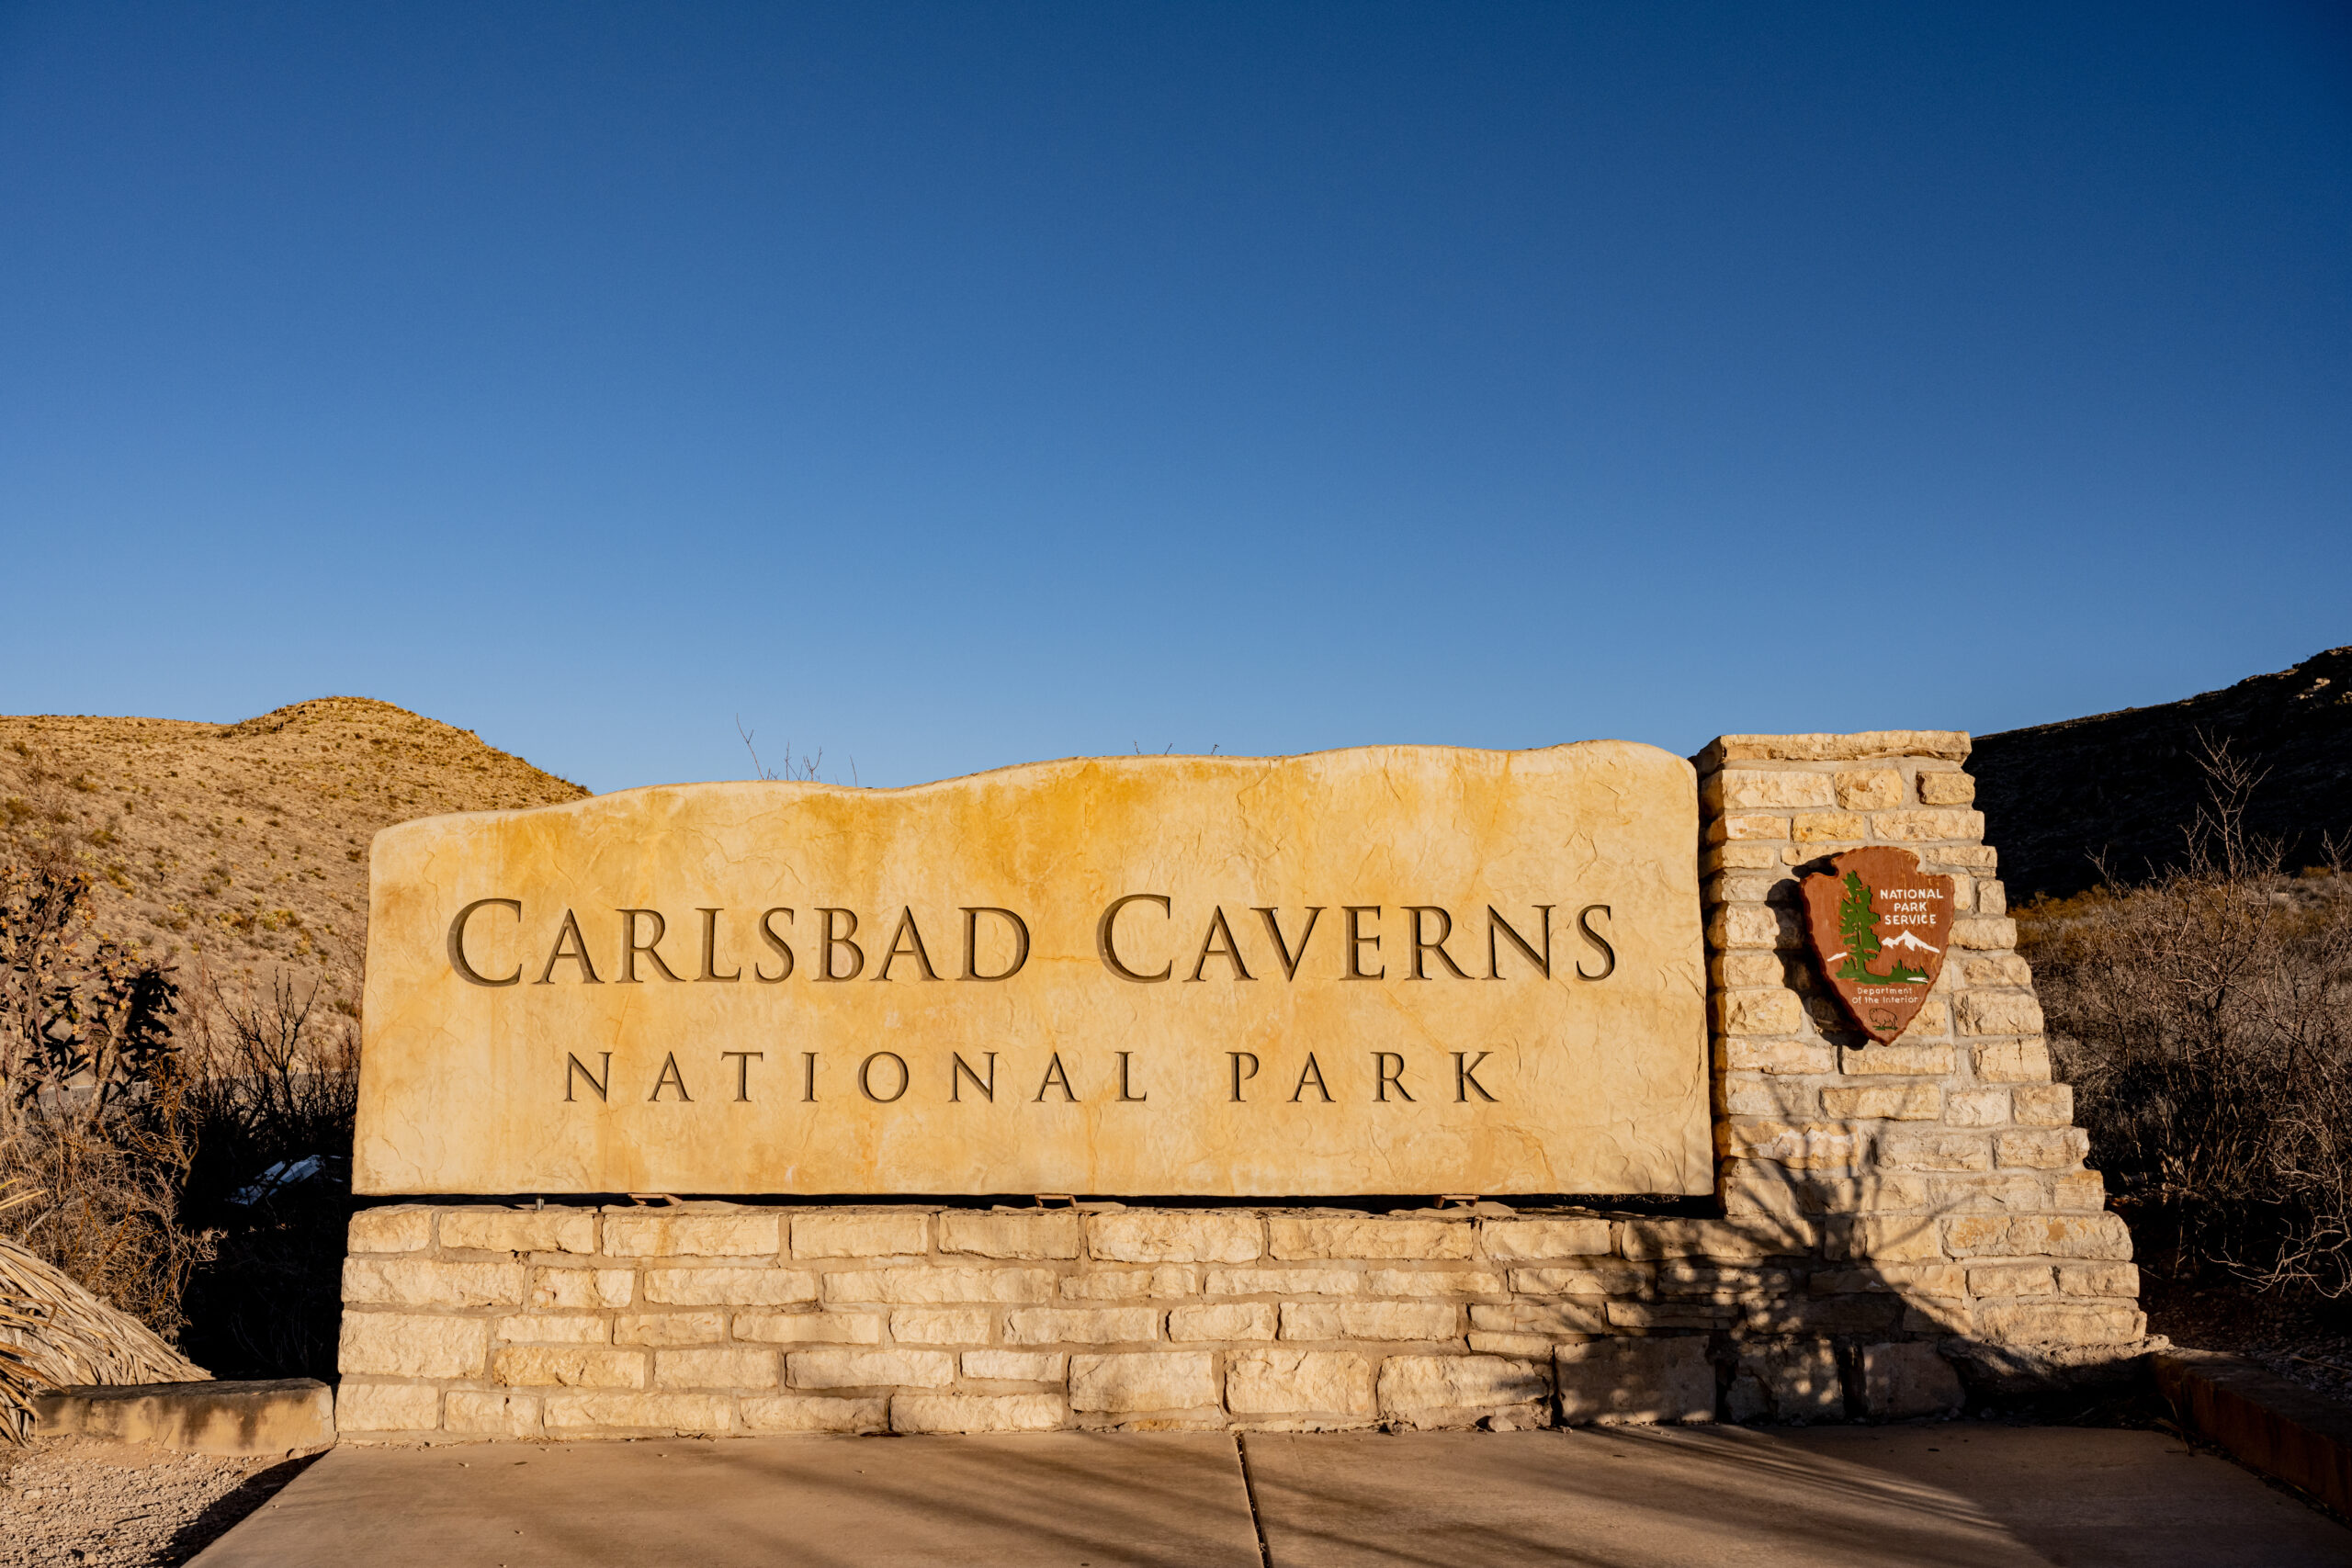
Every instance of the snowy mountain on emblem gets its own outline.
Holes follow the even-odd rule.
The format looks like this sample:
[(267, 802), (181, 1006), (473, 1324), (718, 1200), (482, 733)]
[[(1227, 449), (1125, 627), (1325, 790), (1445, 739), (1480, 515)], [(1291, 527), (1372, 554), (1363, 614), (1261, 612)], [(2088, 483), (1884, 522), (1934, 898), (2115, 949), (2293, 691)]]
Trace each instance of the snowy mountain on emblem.
[(1882, 939), (1881, 946), (1885, 949), (1906, 948), (1924, 953), (1932, 953), (1941, 951), (1933, 945), (1926, 942), (1911, 932), (1904, 931)]

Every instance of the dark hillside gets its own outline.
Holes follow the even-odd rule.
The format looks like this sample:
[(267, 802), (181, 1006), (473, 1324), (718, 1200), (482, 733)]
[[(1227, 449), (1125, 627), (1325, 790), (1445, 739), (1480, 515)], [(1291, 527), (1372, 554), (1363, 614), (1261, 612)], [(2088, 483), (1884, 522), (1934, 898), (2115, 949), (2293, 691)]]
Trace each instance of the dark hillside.
[(2323, 834), (2352, 838), (2352, 646), (2323, 651), (2295, 667), (2184, 700), (1979, 737), (1971, 760), (1990, 841), (2000, 847), (2002, 874), (2013, 898), (2077, 893), (2098, 880), (2093, 856), (2103, 853), (2113, 876), (2133, 882), (2182, 855), (2185, 829), (2205, 799), (2200, 737), (2229, 740), (2233, 754), (2267, 772), (2248, 802), (2247, 827), (2286, 843), (2288, 870), (2318, 862)]

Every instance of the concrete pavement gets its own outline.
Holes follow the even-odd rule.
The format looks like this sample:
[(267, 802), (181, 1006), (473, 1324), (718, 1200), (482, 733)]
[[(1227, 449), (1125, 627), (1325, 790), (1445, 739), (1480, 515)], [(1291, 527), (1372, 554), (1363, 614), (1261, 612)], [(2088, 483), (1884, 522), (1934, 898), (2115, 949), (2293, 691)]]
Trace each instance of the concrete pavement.
[(979, 1438), (829, 1438), (335, 1450), (197, 1560), (201, 1568), (284, 1568), (309, 1564), (503, 1568), (594, 1563), (886, 1568), (916, 1564), (1336, 1568), (1554, 1562), (1614, 1568), (1877, 1564), (2026, 1565), (2352, 1564), (2352, 1533), (2231, 1463), (2155, 1433), (1965, 1424), (1758, 1431), (1713, 1427), (1521, 1433), (1035, 1435)]

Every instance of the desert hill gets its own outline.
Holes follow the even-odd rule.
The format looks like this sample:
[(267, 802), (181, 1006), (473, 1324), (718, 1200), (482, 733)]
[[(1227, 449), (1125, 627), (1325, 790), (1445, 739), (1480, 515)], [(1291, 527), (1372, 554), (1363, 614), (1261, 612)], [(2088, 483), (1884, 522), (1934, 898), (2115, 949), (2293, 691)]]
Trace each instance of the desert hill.
[(364, 953), (368, 842), (375, 830), (401, 820), (445, 812), (536, 806), (576, 799), (590, 792), (485, 744), (475, 735), (377, 700), (327, 696), (230, 726), (160, 719), (47, 716), (0, 717), (0, 854), (22, 848), (36, 835), (62, 831), (97, 885), (99, 929), (175, 965), (191, 986), (205, 971), (225, 983), (266, 979), (274, 969), (322, 985), (319, 1001), (356, 1012)]
[(2113, 874), (2132, 881), (2181, 857), (2184, 830), (2205, 798), (2205, 780), (2198, 765), (2204, 738), (2229, 740), (2233, 754), (2267, 771), (2247, 802), (2246, 827), (2285, 843), (2290, 871), (2321, 860), (2324, 835), (2352, 839), (2352, 646), (2324, 651), (2290, 669), (2179, 701), (1979, 737), (1971, 760), (1990, 840), (2000, 848), (2003, 877), (2014, 897), (2076, 893), (2098, 880), (2093, 857), (2103, 853)]

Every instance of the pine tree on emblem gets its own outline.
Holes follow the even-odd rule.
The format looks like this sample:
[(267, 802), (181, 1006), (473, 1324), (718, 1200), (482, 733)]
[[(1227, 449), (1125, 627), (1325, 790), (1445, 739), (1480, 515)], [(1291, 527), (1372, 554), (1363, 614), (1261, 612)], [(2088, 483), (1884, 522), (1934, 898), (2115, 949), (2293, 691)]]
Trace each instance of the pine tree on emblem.
[(1838, 972), (1838, 978), (1868, 981), (1881, 978), (1868, 972), (1867, 964), (1877, 958), (1882, 949), (1876, 932), (1877, 915), (1872, 906), (1872, 893), (1857, 873), (1849, 871), (1844, 876), (1844, 897), (1839, 908), (1840, 939), (1846, 949), (1846, 961)]

